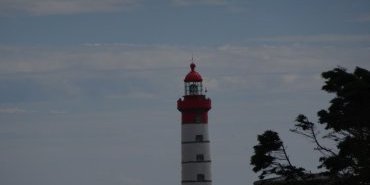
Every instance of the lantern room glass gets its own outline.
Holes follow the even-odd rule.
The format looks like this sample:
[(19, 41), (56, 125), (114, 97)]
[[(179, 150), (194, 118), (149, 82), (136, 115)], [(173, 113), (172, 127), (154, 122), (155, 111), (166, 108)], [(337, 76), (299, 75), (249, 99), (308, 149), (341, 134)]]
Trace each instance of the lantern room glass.
[(202, 82), (185, 82), (185, 95), (203, 95), (203, 91)]

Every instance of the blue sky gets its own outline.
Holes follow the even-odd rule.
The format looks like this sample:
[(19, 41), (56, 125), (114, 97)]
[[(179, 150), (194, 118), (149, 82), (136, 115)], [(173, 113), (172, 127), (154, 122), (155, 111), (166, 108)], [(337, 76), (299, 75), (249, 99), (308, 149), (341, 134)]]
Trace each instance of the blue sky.
[(323, 83), (320, 73), (338, 66), (346, 67), (350, 72), (357, 66), (370, 69), (370, 1), (313, 0), (309, 1), (276, 0), (160, 0), (156, 1), (142, 0), (27, 0), (1, 0), (0, 8), (0, 184), (14, 185), (67, 184), (119, 184), (132, 185), (180, 183), (180, 114), (176, 109), (176, 102), (183, 94), (183, 78), (189, 70), (190, 56), (195, 55), (198, 70), (202, 75), (210, 97), (213, 101), (213, 108), (209, 114), (214, 184), (251, 184), (258, 176), (252, 172), (249, 162), (256, 136), (269, 128), (280, 132), (294, 163), (315, 171), (318, 155), (311, 153), (311, 143), (287, 131), (293, 126), (295, 117), (303, 112), (315, 120), (317, 111), (328, 106), (331, 96), (320, 90)]

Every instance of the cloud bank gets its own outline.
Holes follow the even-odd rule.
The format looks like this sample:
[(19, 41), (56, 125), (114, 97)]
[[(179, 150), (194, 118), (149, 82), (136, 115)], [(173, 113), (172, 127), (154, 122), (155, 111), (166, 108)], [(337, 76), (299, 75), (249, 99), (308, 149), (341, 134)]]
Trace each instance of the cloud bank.
[[(2, 86), (3, 103), (11, 102), (17, 98), (16, 102), (27, 101), (44, 101), (58, 97), (63, 97), (68, 99), (79, 98), (108, 98), (112, 99), (123, 98), (162, 98), (169, 94), (182, 91), (181, 79), (186, 72), (191, 54), (194, 48), (187, 48), (172, 46), (158, 46), (107, 44), (85, 44), (87, 45), (55, 50), (44, 47), (26, 47), (6, 46), (0, 47), (0, 54), (5, 57), (0, 58), (0, 81), (4, 82)], [(320, 82), (320, 73), (333, 68), (339, 65), (351, 69), (357, 66), (368, 67), (369, 47), (356, 48), (317, 46), (306, 46), (294, 45), (272, 45), (246, 46), (226, 45), (218, 47), (209, 47), (197, 48), (195, 53), (199, 60), (199, 69), (209, 75), (205, 83), (210, 91), (224, 93), (228, 91), (237, 92), (247, 91), (252, 92), (264, 91), (291, 92), (311, 89)], [(29, 91), (27, 95), (20, 93), (13, 93), (20, 90)]]
[(228, 4), (228, 1), (226, 0), (172, 0), (172, 1), (175, 5), (182, 6), (199, 5), (214, 5), (218, 6), (220, 5), (224, 5)]
[(2, 0), (0, 3), (0, 9), (3, 13), (7, 14), (11, 14), (15, 12), (23, 12), (27, 14), (36, 15), (46, 15), (69, 14), (83, 13), (104, 12), (108, 12), (117, 11), (131, 7), (138, 4), (140, 2), (137, 0), (106, 0), (102, 1), (96, 0)]

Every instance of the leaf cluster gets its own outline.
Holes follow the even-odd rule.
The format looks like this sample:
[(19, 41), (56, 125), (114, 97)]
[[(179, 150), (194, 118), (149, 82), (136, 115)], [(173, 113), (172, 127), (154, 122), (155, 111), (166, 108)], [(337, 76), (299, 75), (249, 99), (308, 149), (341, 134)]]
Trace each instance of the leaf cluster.
[(258, 135), (258, 139), (259, 143), (258, 145), (254, 146), (255, 155), (251, 156), (251, 164), (254, 165), (253, 171), (257, 172), (262, 171), (258, 178), (263, 179), (269, 175), (274, 174), (283, 176), (289, 179), (294, 179), (305, 174), (303, 173), (304, 169), (302, 168), (297, 168), (291, 164), (288, 156), (282, 141), (277, 133), (270, 130), (266, 130), (262, 135)]

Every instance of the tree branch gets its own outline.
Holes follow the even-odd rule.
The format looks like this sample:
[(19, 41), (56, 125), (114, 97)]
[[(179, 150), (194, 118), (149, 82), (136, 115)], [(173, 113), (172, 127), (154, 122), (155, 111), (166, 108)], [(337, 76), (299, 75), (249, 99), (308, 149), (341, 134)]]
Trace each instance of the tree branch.
[(329, 153), (334, 156), (337, 156), (337, 154), (332, 151), (332, 150), (322, 146), (319, 142), (317, 138), (316, 134), (314, 130), (314, 126), (313, 125), (310, 129), (312, 137), (314, 141), (319, 149), (320, 152), (322, 153), (321, 151), (323, 150)]
[(282, 150), (286, 159), (286, 160), (291, 168), (292, 167), (294, 166), (292, 165), (288, 156), (286, 152), (285, 148), (283, 144), (281, 144)]

